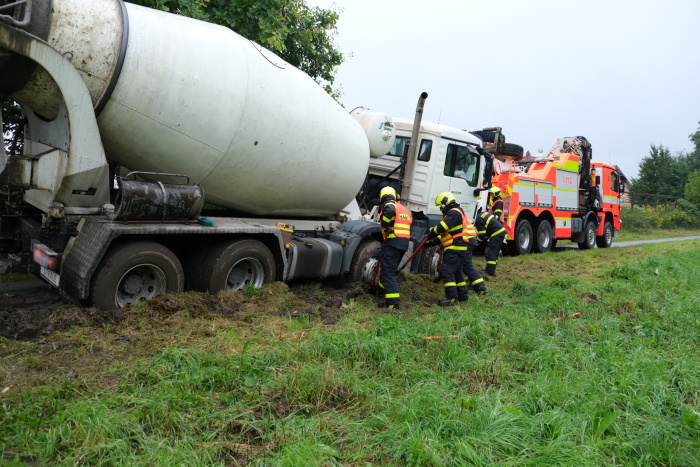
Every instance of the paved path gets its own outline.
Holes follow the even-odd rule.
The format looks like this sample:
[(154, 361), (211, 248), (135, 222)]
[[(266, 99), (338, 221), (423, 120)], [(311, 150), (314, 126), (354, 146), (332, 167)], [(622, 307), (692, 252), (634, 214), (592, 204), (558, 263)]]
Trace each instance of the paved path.
[[(613, 239), (612, 247), (624, 247), (637, 245), (644, 244), (657, 243), (661, 243), (675, 241), (691, 240), (700, 239), (700, 236), (689, 236), (687, 237), (675, 237), (655, 239), (639, 240), (627, 241), (619, 242)], [(574, 243), (566, 243), (564, 244), (558, 244), (554, 249), (567, 248), (578, 248), (578, 245)]]

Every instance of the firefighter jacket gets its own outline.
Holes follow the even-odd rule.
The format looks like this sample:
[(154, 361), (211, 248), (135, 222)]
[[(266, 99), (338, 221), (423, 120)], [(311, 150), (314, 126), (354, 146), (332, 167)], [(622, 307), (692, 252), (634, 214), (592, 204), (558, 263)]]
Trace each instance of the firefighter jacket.
[(380, 224), (385, 244), (391, 245), (401, 249), (408, 249), (408, 241), (410, 238), (410, 226), (412, 222), (412, 214), (407, 208), (394, 200), (388, 200), (382, 207), (380, 214)]
[(492, 200), (492, 201), (490, 205), (490, 212), (494, 215), (495, 215), (498, 220), (501, 221), (503, 213), (503, 209), (504, 205), (503, 200), (500, 199)]
[(466, 251), (469, 239), (476, 236), (477, 232), (473, 225), (458, 204), (456, 204), (445, 213), (441, 222), (432, 229), (432, 233), (438, 237), (445, 251), (452, 249)]
[(475, 220), (475, 226), (478, 233), (478, 238), (479, 242), (487, 241), (492, 237), (501, 234), (505, 234), (505, 229), (502, 223), (497, 219), (495, 215), (488, 212), (478, 214)]

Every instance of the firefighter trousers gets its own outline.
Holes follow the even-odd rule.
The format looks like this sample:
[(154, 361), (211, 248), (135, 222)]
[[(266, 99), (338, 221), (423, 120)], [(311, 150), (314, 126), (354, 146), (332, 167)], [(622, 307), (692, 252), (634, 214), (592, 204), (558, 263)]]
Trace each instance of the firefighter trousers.
[(473, 264), (473, 251), (477, 246), (478, 244), (475, 238), (472, 238), (468, 244), (463, 265), (462, 270), (468, 282), (476, 292), (482, 292), (486, 291), (486, 286), (483, 278), (476, 269)]
[(452, 299), (466, 300), (468, 291), (466, 282), (462, 270), (467, 250), (462, 250), (448, 249), (443, 252), (442, 276), (445, 292), (445, 298)]
[(489, 238), (488, 242), (485, 248), (484, 254), (486, 261), (485, 273), (491, 275), (495, 275), (497, 265), (503, 242), (506, 236), (506, 232), (505, 231)]
[(382, 289), (385, 295), (385, 303), (388, 305), (398, 305), (400, 302), (399, 288), (397, 278), (397, 272), (400, 262), (406, 251), (384, 244), (380, 251), (380, 269), (378, 286)]

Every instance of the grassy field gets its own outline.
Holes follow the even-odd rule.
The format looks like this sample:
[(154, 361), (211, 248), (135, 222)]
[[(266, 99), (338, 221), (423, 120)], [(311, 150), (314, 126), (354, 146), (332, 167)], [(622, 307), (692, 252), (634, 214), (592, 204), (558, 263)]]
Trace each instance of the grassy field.
[(442, 288), (427, 276), (405, 275), (401, 283), (403, 300), (401, 313), (383, 314), (376, 309), (377, 298), (361, 289), (333, 289), (315, 283), (292, 287), (276, 284), (249, 293), (193, 294), (161, 297), (145, 305), (127, 310), (119, 320), (66, 305), (53, 315), (56, 330), (35, 341), (0, 340), (0, 402), (3, 408), (0, 430), (0, 465), (112, 465), (449, 466), (453, 465), (700, 466), (700, 295), (700, 240), (687, 241), (585, 251), (576, 250), (501, 259), (497, 277), (488, 282), (489, 296), (472, 298), (463, 306), (441, 309), (434, 304)]

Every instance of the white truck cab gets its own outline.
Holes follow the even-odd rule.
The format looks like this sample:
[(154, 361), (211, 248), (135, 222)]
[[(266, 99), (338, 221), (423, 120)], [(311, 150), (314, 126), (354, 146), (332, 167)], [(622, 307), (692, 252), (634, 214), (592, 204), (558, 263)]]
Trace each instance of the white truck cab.
[(383, 186), (393, 185), (399, 193), (402, 179), (410, 179), (410, 190), (407, 198), (400, 201), (413, 212), (421, 212), (426, 215), (441, 215), (439, 208), (435, 204), (435, 199), (441, 193), (447, 191), (451, 192), (468, 215), (473, 218), (478, 208), (479, 191), (489, 182), (485, 178), (492, 164), (490, 156), (482, 151), (482, 140), (466, 131), (440, 124), (425, 122), (421, 123), (419, 132), (417, 156), (411, 173), (404, 173), (406, 166), (403, 161), (408, 149), (413, 128), (413, 119), (394, 118), (396, 137), (393, 145), (387, 154), (370, 159), (369, 173), (364, 191), (366, 203), (373, 205), (378, 203), (378, 194)]

